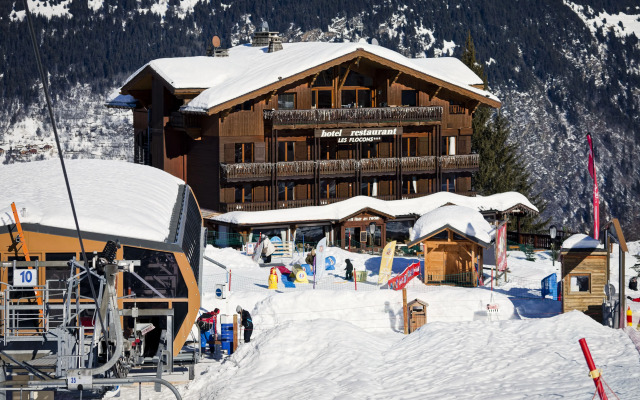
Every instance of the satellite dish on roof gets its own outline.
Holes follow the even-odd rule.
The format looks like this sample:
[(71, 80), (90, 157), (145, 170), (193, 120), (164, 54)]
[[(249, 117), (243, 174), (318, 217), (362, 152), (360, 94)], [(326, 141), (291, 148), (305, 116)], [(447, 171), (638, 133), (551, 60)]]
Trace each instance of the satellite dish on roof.
[(269, 27), (267, 22), (265, 21), (262, 22), (261, 31), (264, 32), (269, 32)]
[(220, 39), (217, 35), (212, 38), (212, 44), (214, 48), (216, 48), (220, 47)]
[(373, 45), (379, 45), (379, 43), (377, 39), (376, 38), (372, 38), (371, 43)]

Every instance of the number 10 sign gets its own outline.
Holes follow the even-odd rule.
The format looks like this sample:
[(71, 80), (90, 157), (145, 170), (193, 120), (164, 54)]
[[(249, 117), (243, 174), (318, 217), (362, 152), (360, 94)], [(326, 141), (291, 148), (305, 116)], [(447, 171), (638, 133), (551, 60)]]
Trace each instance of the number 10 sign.
[(32, 287), (37, 285), (37, 269), (21, 269), (15, 268), (13, 276), (13, 286), (28, 287)]

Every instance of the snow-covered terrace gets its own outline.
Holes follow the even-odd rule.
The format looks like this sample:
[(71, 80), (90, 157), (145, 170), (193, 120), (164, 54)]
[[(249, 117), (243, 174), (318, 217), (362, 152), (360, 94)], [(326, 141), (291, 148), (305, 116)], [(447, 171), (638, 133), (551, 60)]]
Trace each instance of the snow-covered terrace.
[(470, 197), (447, 192), (440, 192), (425, 196), (411, 199), (387, 201), (366, 196), (358, 196), (343, 201), (321, 206), (313, 206), (288, 209), (249, 212), (245, 211), (235, 211), (219, 215), (210, 219), (217, 222), (240, 225), (249, 225), (280, 224), (302, 221), (340, 221), (365, 209), (379, 212), (396, 218), (402, 216), (421, 216), (431, 211), (448, 204), (466, 207), (483, 213), (488, 212), (506, 213), (513, 212), (521, 212), (538, 213), (538, 209), (522, 194), (515, 192), (509, 192), (485, 196)]
[(481, 84), (476, 76), (457, 58), (441, 58), (437, 60), (408, 58), (392, 50), (376, 45), (361, 43), (297, 42), (299, 43), (283, 43), (283, 50), (269, 53), (266, 47), (252, 47), (249, 43), (229, 48), (229, 57), (183, 57), (156, 59), (146, 64), (129, 77), (122, 88), (125, 89), (144, 69), (150, 68), (163, 79), (175, 90), (199, 90), (206, 89), (180, 110), (184, 112), (204, 113), (217, 106), (285, 79), (295, 76), (313, 68), (359, 51), (363, 51), (377, 57), (431, 77), (437, 80), (499, 103), (498, 98), (490, 92), (470, 86)]

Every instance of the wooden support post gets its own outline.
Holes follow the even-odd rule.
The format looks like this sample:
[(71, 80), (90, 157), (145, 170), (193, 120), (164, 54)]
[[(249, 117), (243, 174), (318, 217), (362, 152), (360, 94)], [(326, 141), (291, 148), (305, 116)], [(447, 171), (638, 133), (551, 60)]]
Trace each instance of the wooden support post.
[(409, 333), (408, 330), (408, 316), (407, 299), (407, 295), (406, 288), (402, 288), (403, 302), (403, 313), (404, 329), (404, 333), (405, 335)]
[(238, 315), (234, 313), (233, 318), (233, 338), (232, 353), (233, 351), (234, 353), (238, 346), (238, 337), (239, 333), (238, 324)]

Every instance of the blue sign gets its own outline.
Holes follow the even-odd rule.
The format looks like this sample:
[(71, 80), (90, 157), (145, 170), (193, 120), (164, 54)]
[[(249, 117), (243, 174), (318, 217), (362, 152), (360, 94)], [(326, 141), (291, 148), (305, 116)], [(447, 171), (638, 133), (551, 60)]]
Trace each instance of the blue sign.
[(335, 266), (336, 262), (335, 257), (331, 256), (329, 256), (325, 258), (325, 270), (335, 270)]
[(223, 292), (221, 288), (217, 288), (215, 291), (216, 298), (217, 297), (222, 297)]

